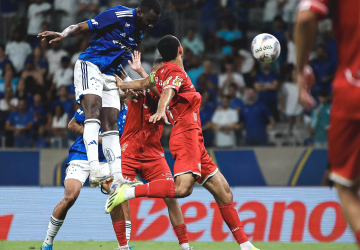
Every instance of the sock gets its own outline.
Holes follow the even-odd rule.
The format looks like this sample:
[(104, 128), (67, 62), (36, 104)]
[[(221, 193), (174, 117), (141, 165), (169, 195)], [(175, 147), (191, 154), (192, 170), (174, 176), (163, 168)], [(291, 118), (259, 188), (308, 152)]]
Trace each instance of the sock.
[(125, 222), (126, 228), (126, 236), (127, 242), (129, 242), (131, 237), (131, 221), (127, 221)]
[(189, 247), (187, 233), (187, 229), (185, 224), (183, 224), (179, 225), (173, 226), (174, 231), (178, 239), (179, 243), (181, 247), (181, 249), (188, 249)]
[[(232, 201), (231, 203), (220, 205), (218, 206), (223, 219), (228, 226), (238, 244), (240, 244), (244, 243), (248, 241), (248, 239), (243, 229), (243, 226), (236, 210), (234, 207), (234, 203)], [(250, 249), (241, 247), (242, 250), (251, 250), (252, 246)]]
[(125, 246), (127, 245), (127, 241), (125, 231), (125, 220), (123, 220), (119, 222), (112, 222), (113, 226), (118, 242), (120, 246)]
[(117, 131), (108, 131), (103, 133), (102, 134), (102, 138), (103, 152), (109, 164), (110, 169), (110, 173), (114, 176), (114, 181), (116, 181), (123, 178), (122, 174), (121, 161), (121, 151), (119, 139), (119, 132)]
[(146, 184), (137, 186), (135, 188), (135, 197), (140, 197), (159, 198), (175, 198), (175, 182), (172, 180), (157, 180)]
[(100, 168), (98, 157), (98, 139), (100, 127), (100, 121), (97, 119), (86, 119), (84, 123), (84, 130), (83, 135), (84, 143), (86, 147), (86, 151), (91, 172), (92, 171), (94, 171)]
[(358, 246), (360, 246), (360, 230), (356, 232), (355, 235), (357, 242)]
[(246, 242), (240, 244), (240, 249), (243, 250), (250, 250), (254, 248), (254, 246), (250, 241), (246, 241)]
[(64, 220), (59, 220), (52, 216), (51, 215), (50, 221), (48, 227), (46, 238), (45, 237), (44, 243), (48, 244), (49, 245), (53, 245), (53, 242), (55, 237), (60, 229), (62, 225)]

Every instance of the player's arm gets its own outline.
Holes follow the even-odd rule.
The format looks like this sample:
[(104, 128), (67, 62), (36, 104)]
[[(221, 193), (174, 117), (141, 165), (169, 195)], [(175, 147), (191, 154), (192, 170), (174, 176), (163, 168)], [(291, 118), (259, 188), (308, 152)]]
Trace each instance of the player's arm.
[(128, 60), (129, 65), (131, 69), (138, 73), (142, 78), (147, 78), (149, 76), (146, 72), (142, 67), (141, 60), (141, 53), (138, 51), (134, 51), (134, 53), (132, 55), (132, 61), (130, 60)]
[(145, 78), (140, 79), (127, 82), (123, 82), (120, 78), (120, 77), (116, 75), (116, 79), (118, 88), (124, 91), (130, 89), (137, 91), (140, 90), (145, 90), (154, 86), (155, 86), (155, 81), (151, 82), (150, 77), (151, 79), (151, 75)]
[(166, 109), (169, 105), (172, 99), (175, 95), (176, 93), (174, 89), (172, 88), (166, 88), (163, 92), (160, 98), (157, 111), (155, 114), (150, 117), (149, 122), (151, 122), (156, 123), (157, 121), (164, 120), (164, 121), (166, 124), (170, 124), (170, 123), (167, 118), (166, 113)]
[(49, 43), (60, 41), (67, 37), (73, 37), (79, 34), (87, 32), (90, 30), (89, 27), (88, 22), (82, 22), (77, 24), (71, 25), (64, 30), (63, 32), (45, 31), (41, 33), (39, 33), (37, 37), (42, 39), (42, 41), (46, 39), (48, 37), (54, 37)]

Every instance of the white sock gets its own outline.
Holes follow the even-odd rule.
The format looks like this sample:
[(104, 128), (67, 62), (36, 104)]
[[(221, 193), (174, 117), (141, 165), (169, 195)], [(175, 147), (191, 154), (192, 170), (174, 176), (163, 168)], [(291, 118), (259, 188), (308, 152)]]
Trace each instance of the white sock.
[(100, 125), (100, 121), (97, 119), (86, 119), (84, 123), (84, 130), (83, 137), (86, 148), (88, 160), (90, 167), (90, 171), (94, 171), (100, 168), (99, 162), (98, 157), (99, 159), (98, 150), (98, 141)]
[(130, 188), (126, 188), (124, 191), (124, 195), (126, 200), (130, 200), (135, 198), (135, 187), (128, 187)]
[(125, 222), (126, 230), (126, 238), (129, 243), (131, 236), (131, 221), (127, 221)]
[(182, 250), (186, 250), (190, 248), (190, 247), (189, 243), (184, 243), (180, 245), (181, 249)]
[(45, 237), (44, 243), (48, 244), (49, 245), (53, 245), (53, 242), (55, 237), (60, 229), (62, 225), (64, 220), (59, 220), (52, 216), (51, 215), (50, 221), (48, 227), (46, 238)]
[(122, 174), (121, 161), (121, 150), (119, 138), (119, 132), (117, 131), (108, 131), (103, 133), (102, 134), (102, 140), (103, 152), (106, 158), (110, 168), (110, 172), (114, 177), (114, 181), (116, 181), (123, 178)]
[(245, 242), (240, 244), (240, 249), (243, 250), (250, 250), (255, 247), (254, 246), (250, 241), (247, 241)]

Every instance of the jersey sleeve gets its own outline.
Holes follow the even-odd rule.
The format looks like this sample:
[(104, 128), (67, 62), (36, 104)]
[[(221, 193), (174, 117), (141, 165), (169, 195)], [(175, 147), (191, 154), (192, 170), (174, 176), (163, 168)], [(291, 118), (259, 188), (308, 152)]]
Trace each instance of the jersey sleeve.
[(326, 17), (328, 13), (331, 0), (301, 0), (301, 1), (298, 6), (298, 12), (305, 11), (309, 10), (314, 11), (318, 13), (321, 18)]
[(182, 71), (178, 70), (174, 70), (170, 72), (167, 75), (163, 84), (163, 90), (170, 88), (174, 89), (176, 93), (178, 93), (182, 86), (183, 82), (186, 77), (186, 76)]
[(83, 123), (85, 120), (85, 115), (82, 109), (83, 108), (79, 108), (76, 112), (74, 116), (74, 117), (79, 123)]
[(94, 18), (87, 21), (90, 31), (91, 31), (95, 33), (103, 29), (107, 26), (115, 24), (121, 24), (124, 20), (124, 18), (132, 17), (133, 15), (133, 10), (131, 9), (120, 11), (117, 10), (112, 8), (104, 11)]

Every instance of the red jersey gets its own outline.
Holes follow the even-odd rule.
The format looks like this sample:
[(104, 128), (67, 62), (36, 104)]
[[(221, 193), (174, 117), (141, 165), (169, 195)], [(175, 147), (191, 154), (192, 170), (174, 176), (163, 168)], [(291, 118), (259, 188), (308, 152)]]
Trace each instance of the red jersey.
[(138, 102), (129, 101), (126, 121), (123, 134), (120, 140), (122, 152), (123, 155), (133, 158), (140, 159), (144, 158), (149, 159), (157, 159), (162, 156), (164, 156), (164, 152), (160, 140), (163, 133), (163, 122), (153, 123), (149, 123), (149, 117), (156, 112), (158, 103), (158, 98), (151, 93), (147, 93), (145, 97), (138, 100)]
[(338, 62), (337, 71), (333, 83), (334, 97), (331, 115), (334, 117), (345, 119), (360, 119), (360, 52), (359, 48), (360, 40), (360, 17), (359, 13), (360, 9), (360, 0), (302, 0), (299, 5), (299, 11), (306, 10), (312, 10), (318, 13), (320, 17), (326, 17), (329, 11), (330, 5), (333, 12), (334, 19), (333, 22), (335, 35), (335, 39), (337, 43), (338, 57)]
[(201, 103), (201, 96), (195, 89), (189, 77), (182, 67), (170, 62), (166, 62), (163, 67), (158, 70), (155, 75), (155, 83), (160, 96), (164, 90), (168, 88), (173, 88), (175, 91), (175, 95), (171, 101), (167, 109), (167, 114), (173, 126), (171, 133), (171, 137), (182, 132), (193, 129), (201, 129), (201, 126), (199, 110)]

